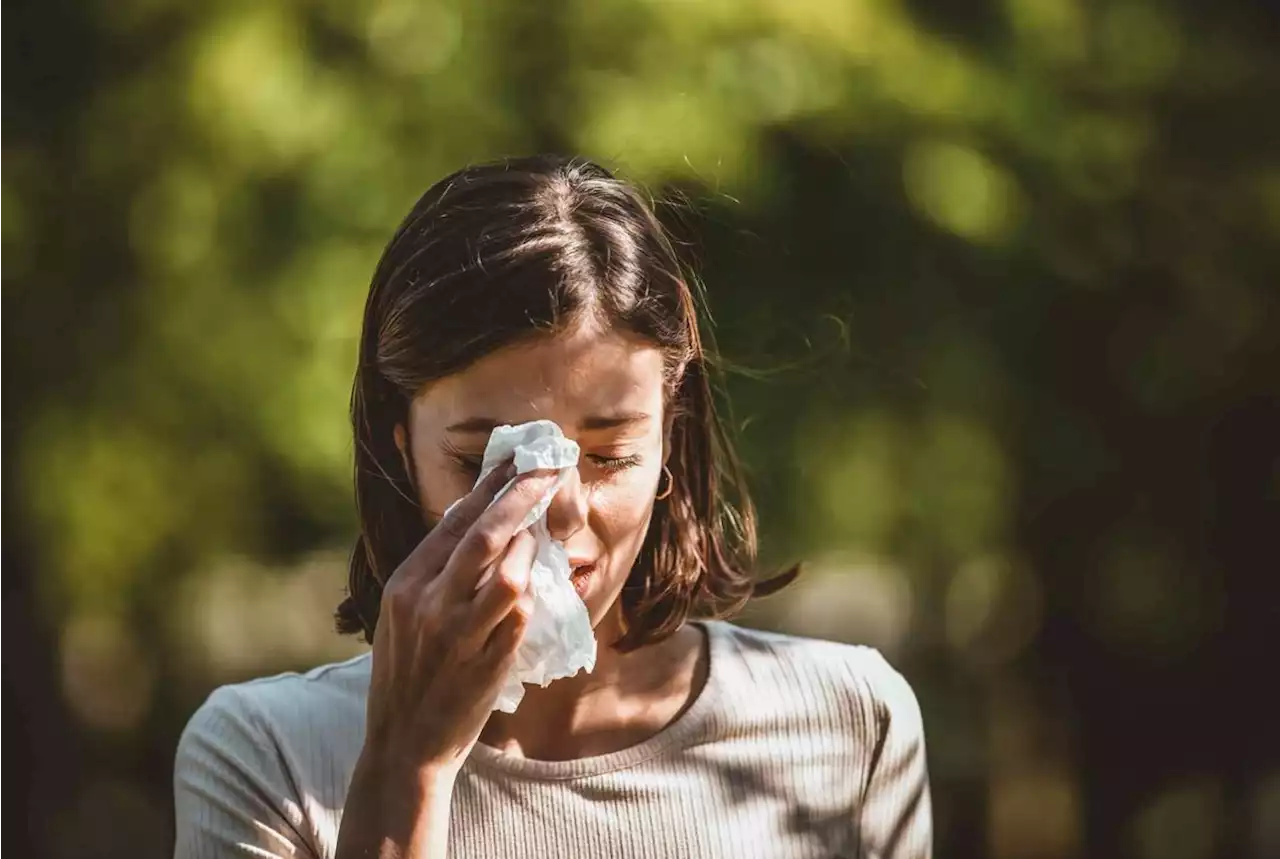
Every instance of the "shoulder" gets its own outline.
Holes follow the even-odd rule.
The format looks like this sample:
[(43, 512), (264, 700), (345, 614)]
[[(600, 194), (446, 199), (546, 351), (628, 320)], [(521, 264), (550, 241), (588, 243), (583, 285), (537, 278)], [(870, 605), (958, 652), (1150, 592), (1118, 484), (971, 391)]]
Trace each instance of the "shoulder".
[(727, 670), (741, 672), (745, 680), (759, 691), (761, 686), (785, 696), (789, 693), (801, 695), (811, 702), (858, 714), (875, 733), (882, 733), (890, 722), (907, 729), (918, 728), (921, 720), (917, 698), (910, 684), (877, 648), (751, 628), (723, 621), (709, 623), (709, 630), (722, 641), (720, 653), (732, 663)]
[(257, 850), (254, 855), (292, 855), (314, 851), (314, 845), (331, 843), (336, 836), (336, 819), (331, 809), (341, 808), (350, 773), (364, 736), (364, 702), (368, 687), (369, 659), (365, 656), (302, 673), (289, 673), (221, 686), (211, 693), (188, 721), (177, 746), (174, 769), (176, 856), (239, 855), (247, 846)]
[(371, 661), (367, 653), (343, 662), (329, 664), (304, 672), (290, 672), (224, 685), (213, 690), (190, 718), (179, 741), (177, 760), (179, 770), (197, 758), (211, 754), (241, 760), (261, 757), (267, 748), (277, 757), (281, 748), (330, 741), (330, 736), (349, 735), (352, 727), (362, 727)]

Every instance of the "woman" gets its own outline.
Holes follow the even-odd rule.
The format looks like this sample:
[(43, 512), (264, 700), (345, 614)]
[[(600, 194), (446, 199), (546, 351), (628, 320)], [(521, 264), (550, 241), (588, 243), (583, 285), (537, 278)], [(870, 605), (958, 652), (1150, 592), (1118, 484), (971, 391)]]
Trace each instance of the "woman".
[[(337, 625), (372, 642), (372, 653), (343, 663), (221, 688), (195, 714), (181, 740), (176, 761), (177, 857), (286, 856), (327, 857), (922, 857), (930, 854), (930, 802), (920, 712), (907, 683), (874, 650), (748, 630), (727, 621), (749, 598), (784, 585), (791, 575), (756, 584), (747, 573), (755, 553), (753, 517), (715, 410), (691, 291), (662, 228), (636, 191), (588, 161), (538, 157), (464, 169), (428, 189), (393, 238), (374, 274), (363, 325), (353, 402), (360, 535)], [(529, 615), (527, 581), (535, 540), (516, 528), (555, 475), (531, 471), (489, 506), (512, 470), (499, 469), (472, 489), (491, 428), (549, 418), (581, 446), (582, 459), (547, 511), (547, 528), (566, 549), (599, 645), (595, 670), (528, 690), (515, 714), (491, 711)]]

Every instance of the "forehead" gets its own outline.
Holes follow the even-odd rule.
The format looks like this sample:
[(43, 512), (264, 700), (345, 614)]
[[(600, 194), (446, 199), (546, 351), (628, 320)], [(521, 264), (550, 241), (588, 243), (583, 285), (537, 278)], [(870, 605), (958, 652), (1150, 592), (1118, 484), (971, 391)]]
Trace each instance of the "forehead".
[(578, 424), (583, 418), (629, 412), (644, 412), (660, 416), (663, 397), (663, 357), (659, 349), (638, 338), (611, 330), (582, 326), (504, 348), (485, 357), (463, 371), (432, 383), (413, 401), (413, 422), (427, 421), (441, 429), (449, 424), (474, 418), (490, 418), (505, 424), (538, 419), (552, 419), (567, 429)]

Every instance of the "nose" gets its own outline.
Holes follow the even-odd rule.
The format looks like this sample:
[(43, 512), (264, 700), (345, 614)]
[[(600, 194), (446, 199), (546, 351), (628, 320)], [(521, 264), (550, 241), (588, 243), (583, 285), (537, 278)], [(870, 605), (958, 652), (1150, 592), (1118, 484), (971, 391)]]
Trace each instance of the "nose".
[(546, 513), (546, 521), (550, 536), (563, 543), (586, 525), (588, 510), (588, 495), (576, 468), (572, 468), (562, 486), (551, 501)]

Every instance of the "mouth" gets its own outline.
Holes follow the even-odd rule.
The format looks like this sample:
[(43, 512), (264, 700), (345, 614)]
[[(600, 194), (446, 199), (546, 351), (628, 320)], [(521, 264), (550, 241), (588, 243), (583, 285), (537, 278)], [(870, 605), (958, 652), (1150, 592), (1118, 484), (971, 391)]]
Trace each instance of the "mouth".
[(571, 573), (570, 581), (580, 598), (584, 598), (598, 565), (594, 563), (579, 564), (574, 566)]

